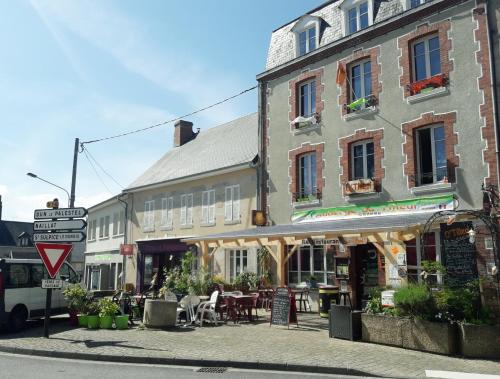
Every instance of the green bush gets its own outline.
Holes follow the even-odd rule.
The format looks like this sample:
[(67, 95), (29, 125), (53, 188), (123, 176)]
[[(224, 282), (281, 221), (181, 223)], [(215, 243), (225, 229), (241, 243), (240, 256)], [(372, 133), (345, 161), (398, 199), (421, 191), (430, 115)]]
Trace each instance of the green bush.
[(259, 282), (259, 278), (256, 273), (250, 272), (245, 272), (236, 276), (233, 283), (236, 286), (242, 286), (251, 288), (255, 288), (258, 286)]
[(68, 308), (81, 313), (85, 312), (88, 301), (87, 299), (88, 291), (83, 287), (79, 284), (70, 284), (63, 290), (63, 294), (65, 298), (68, 302)]
[(91, 316), (99, 315), (100, 309), (99, 304), (95, 301), (90, 301), (87, 305), (87, 313), (90, 317)]
[(408, 287), (404, 287), (397, 290), (394, 295), (394, 300), (396, 312), (399, 315), (427, 319), (433, 319), (435, 314), (435, 306), (429, 290), (426, 285), (409, 285)]
[(189, 282), (189, 293), (195, 295), (209, 295), (209, 292), (213, 286), (214, 283), (210, 275), (204, 270), (206, 269), (201, 269), (196, 275), (192, 276)]
[(99, 315), (100, 317), (109, 316), (113, 316), (118, 312), (119, 308), (118, 304), (115, 303), (112, 299), (108, 298), (103, 298), (98, 301)]
[(381, 300), (381, 296), (382, 288), (375, 288), (370, 291), (370, 297), (368, 302), (365, 308), (365, 311), (370, 314), (378, 314), (383, 313), (384, 310), (382, 306)]

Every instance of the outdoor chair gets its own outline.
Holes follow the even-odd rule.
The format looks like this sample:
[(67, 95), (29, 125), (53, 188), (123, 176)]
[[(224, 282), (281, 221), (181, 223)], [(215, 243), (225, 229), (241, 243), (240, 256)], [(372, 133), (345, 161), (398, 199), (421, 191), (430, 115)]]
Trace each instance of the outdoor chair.
[[(203, 327), (203, 320), (209, 320), (213, 322), (217, 326), (217, 318), (216, 307), (217, 299), (220, 291), (214, 291), (211, 296), (209, 301), (201, 302), (198, 307), (196, 314), (196, 318), (200, 320), (200, 327)], [(205, 316), (208, 315), (208, 318)]]
[(195, 308), (200, 302), (199, 296), (194, 295), (187, 295), (182, 298), (179, 303), (180, 306), (177, 309), (177, 319), (180, 321), (183, 312), (185, 316), (186, 325), (191, 324), (195, 321), (196, 313)]
[(299, 311), (302, 311), (302, 306), (304, 306), (304, 311), (308, 311), (307, 310), (311, 311), (311, 307), (309, 299), (309, 289), (310, 288), (307, 287), (303, 288), (298, 299), (295, 301), (298, 301), (299, 305)]

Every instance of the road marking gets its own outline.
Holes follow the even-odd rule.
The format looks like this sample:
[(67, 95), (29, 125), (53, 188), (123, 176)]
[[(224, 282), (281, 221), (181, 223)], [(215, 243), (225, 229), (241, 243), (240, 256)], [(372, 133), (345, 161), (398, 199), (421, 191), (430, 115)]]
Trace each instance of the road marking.
[(455, 379), (500, 379), (500, 375), (485, 374), (469, 373), (457, 372), (449, 371), (429, 370), (425, 370), (426, 376), (432, 378)]

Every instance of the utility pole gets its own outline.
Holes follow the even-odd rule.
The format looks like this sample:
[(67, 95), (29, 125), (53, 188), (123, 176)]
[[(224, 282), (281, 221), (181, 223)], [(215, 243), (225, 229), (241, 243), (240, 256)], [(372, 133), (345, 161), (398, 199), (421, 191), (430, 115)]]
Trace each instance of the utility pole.
[(75, 138), (74, 152), (73, 163), (72, 177), (71, 188), (70, 202), (69, 207), (72, 208), (74, 207), (75, 199), (76, 176), (77, 170), (77, 165), (79, 146), (79, 138)]

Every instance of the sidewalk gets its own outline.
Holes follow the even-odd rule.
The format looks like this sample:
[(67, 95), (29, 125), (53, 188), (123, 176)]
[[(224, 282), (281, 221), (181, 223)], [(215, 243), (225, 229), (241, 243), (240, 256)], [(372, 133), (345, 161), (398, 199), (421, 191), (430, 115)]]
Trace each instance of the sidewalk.
[(42, 337), (43, 329), (41, 322), (19, 334), (0, 334), (0, 351), (58, 357), (136, 363), (146, 363), (269, 369), (390, 377), (425, 377), (425, 370), (442, 370), (499, 375), (500, 371), (500, 361), (474, 360), (449, 357), (360, 342), (354, 342), (328, 338), (327, 321), (314, 315), (300, 315), (298, 328), (292, 324), (289, 330), (285, 327), (271, 326), (262, 316), (257, 323), (226, 324), (216, 327), (208, 325), (201, 328), (177, 328), (170, 330), (153, 330), (136, 327), (126, 331), (110, 330), (90, 330), (83, 328), (74, 329), (67, 326), (67, 320), (54, 320), (51, 326), (51, 336), (48, 340)]

